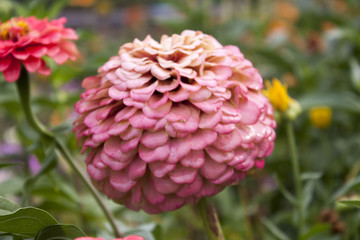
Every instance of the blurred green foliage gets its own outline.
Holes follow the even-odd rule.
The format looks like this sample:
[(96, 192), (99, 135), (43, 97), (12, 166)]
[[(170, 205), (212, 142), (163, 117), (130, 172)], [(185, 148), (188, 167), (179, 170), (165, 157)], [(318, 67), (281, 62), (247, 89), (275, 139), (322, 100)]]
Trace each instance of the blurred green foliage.
[[(65, 15), (80, 35), (78, 44), (83, 56), (80, 61), (59, 66), (49, 62), (53, 70), (50, 77), (32, 76), (33, 108), (43, 122), (50, 126), (65, 142), (78, 158), (82, 160), (72, 132), (73, 106), (79, 98), (81, 81), (84, 77), (96, 74), (97, 69), (111, 56), (115, 55), (119, 46), (135, 37), (143, 38), (149, 33), (157, 37), (164, 33), (178, 33), (185, 29), (201, 30), (212, 35), (225, 45), (230, 44), (237, 45), (259, 70), (264, 79), (278, 78), (287, 85), (291, 96), (301, 104), (303, 113), (294, 121), (304, 188), (304, 199), (306, 228), (300, 239), (305, 240), (345, 240), (360, 239), (360, 211), (348, 205), (359, 206), (360, 168), (360, 116), (360, 3), (356, 0), (328, 0), (268, 1), (204, 0), (127, 1), (63, 0), (59, 1), (41, 0), (16, 1), (12, 0), (0, 0), (0, 20), (4, 21), (14, 16), (56, 17)], [(0, 155), (0, 194), (19, 203), (23, 202), (48, 211), (62, 223), (74, 224), (91, 236), (110, 237), (109, 227), (94, 201), (79, 180), (57, 156), (49, 157), (48, 146), (29, 128), (20, 109), (14, 85), (6, 83), (0, 76), (0, 130), (3, 134), (0, 145), (18, 145), (22, 150)], [(214, 198), (227, 240), (252, 240), (295, 239), (299, 231), (296, 227), (297, 217), (294, 210), (293, 201), (294, 186), (284, 122), (278, 122), (276, 145), (273, 155), (266, 160), (266, 166), (262, 171), (249, 172), (248, 177), (237, 186), (231, 186)], [(160, 240), (205, 239), (200, 219), (191, 205), (176, 211), (153, 216), (128, 210), (107, 200), (115, 215), (122, 231), (142, 235), (148, 240), (153, 239)], [(310, 121), (309, 110), (318, 106), (326, 106), (332, 109), (331, 125), (326, 128), (316, 128)], [(125, 17), (119, 18), (109, 31), (104, 30), (101, 21), (94, 25), (81, 25), (81, 15), (71, 14), (84, 12), (103, 20), (117, 14), (117, 10)], [(31, 155), (36, 155), (45, 168), (36, 179), (29, 169)], [(342, 199), (347, 205), (335, 202)]]

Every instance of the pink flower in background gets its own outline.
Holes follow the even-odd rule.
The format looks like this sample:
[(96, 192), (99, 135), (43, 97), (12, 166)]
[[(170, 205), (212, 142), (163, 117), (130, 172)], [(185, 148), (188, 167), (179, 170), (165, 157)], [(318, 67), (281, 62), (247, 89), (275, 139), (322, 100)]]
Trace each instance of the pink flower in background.
[[(144, 238), (140, 236), (132, 235), (130, 236), (128, 236), (124, 238), (120, 238), (114, 239), (112, 240), (144, 240)], [(99, 238), (87, 237), (81, 237), (79, 238), (74, 239), (77, 240), (104, 240), (103, 238)]]
[(79, 143), (83, 145), (83, 151), (89, 150), (86, 160), (88, 172), (95, 186), (111, 199), (134, 210), (143, 210), (152, 214), (176, 209), (188, 203), (196, 203), (200, 198), (217, 194), (228, 185), (237, 183), (245, 177), (247, 171), (253, 167), (262, 168), (264, 164), (264, 157), (269, 156), (273, 150), (276, 124), (273, 117), (273, 110), (267, 99), (262, 95), (263, 81), (258, 72), (236, 46), (223, 46), (211, 36), (197, 31), (184, 31), (181, 35), (163, 36), (160, 43), (147, 36), (144, 41), (136, 40), (121, 47), (117, 56), (113, 57), (99, 69), (99, 75), (85, 78), (82, 84), (85, 90), (75, 108), (79, 115), (74, 128)]
[(65, 18), (56, 19), (51, 21), (47, 19), (38, 19), (31, 17), (21, 18), (13, 18), (3, 23), (0, 22), (0, 69), (6, 81), (11, 82), (17, 81), (20, 73), (21, 62), (29, 73), (37, 72), (43, 75), (49, 75), (51, 71), (46, 65), (42, 58), (45, 56), (52, 58), (57, 64), (62, 64), (69, 59), (74, 60), (80, 55), (76, 46), (71, 40), (79, 39), (74, 30), (69, 28), (63, 28), (66, 22)]

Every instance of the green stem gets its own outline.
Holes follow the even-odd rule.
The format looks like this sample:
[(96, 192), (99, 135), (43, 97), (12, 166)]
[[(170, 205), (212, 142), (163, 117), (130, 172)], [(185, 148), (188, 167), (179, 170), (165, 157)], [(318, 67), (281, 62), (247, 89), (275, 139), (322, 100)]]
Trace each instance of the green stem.
[(289, 144), (291, 157), (291, 161), (293, 173), (294, 178), (296, 195), (297, 199), (298, 219), (298, 223), (299, 233), (301, 233), (303, 228), (304, 223), (303, 204), (302, 187), (302, 183), (300, 173), (299, 161), (298, 156), (295, 137), (293, 125), (292, 121), (288, 121), (286, 124), (287, 137), (288, 137)]
[(222, 230), (217, 214), (216, 210), (210, 199), (203, 197), (196, 206), (197, 209), (200, 215), (207, 233), (209, 240), (224, 240), (224, 238)]
[(30, 90), (29, 77), (28, 73), (23, 66), (21, 70), (20, 76), (16, 84), (21, 106), (28, 121), (32, 128), (38, 132), (42, 137), (54, 142), (57, 149), (66, 161), (75, 172), (81, 179), (90, 192), (93, 196), (105, 215), (109, 222), (113, 230), (115, 237), (122, 237), (115, 223), (115, 220), (112, 214), (107, 208), (101, 197), (98, 192), (93, 186), (90, 181), (86, 178), (84, 174), (72, 158), (69, 152), (63, 144), (49, 131), (44, 127), (32, 112), (30, 102)]

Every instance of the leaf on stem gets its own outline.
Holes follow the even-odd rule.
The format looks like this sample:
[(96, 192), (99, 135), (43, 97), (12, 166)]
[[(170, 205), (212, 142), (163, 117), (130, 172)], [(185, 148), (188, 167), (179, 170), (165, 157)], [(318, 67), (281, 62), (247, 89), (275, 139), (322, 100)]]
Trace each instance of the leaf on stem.
[(289, 202), (295, 206), (297, 205), (297, 201), (295, 197), (289, 192), (281, 182), (278, 176), (275, 176), (276, 181), (279, 189), (280, 191)]
[(44, 228), (39, 232), (35, 239), (36, 240), (72, 240), (76, 238), (86, 236), (86, 234), (81, 230), (77, 227), (73, 225), (58, 224), (56, 225), (51, 225)]
[(300, 237), (300, 240), (304, 240), (308, 239), (313, 236), (320, 233), (329, 232), (330, 228), (330, 225), (328, 224), (317, 224), (313, 226), (307, 231), (307, 232)]
[(360, 175), (352, 179), (346, 183), (339, 189), (333, 194), (330, 201), (332, 202), (336, 201), (339, 197), (344, 195), (346, 194), (353, 189), (358, 188), (360, 187)]
[(290, 238), (281, 230), (276, 226), (273, 222), (266, 218), (261, 218), (261, 221), (266, 228), (276, 237), (281, 240), (290, 240)]
[(17, 235), (27, 237), (35, 237), (41, 229), (49, 225), (54, 225), (58, 223), (50, 214), (43, 210), (37, 208), (31, 207), (27, 207), (25, 208), (21, 208), (12, 213), (6, 214), (0, 216), (0, 232), (8, 232)]
[(33, 186), (38, 179), (38, 178), (47, 173), (56, 167), (57, 163), (57, 160), (54, 145), (52, 145), (48, 153), (45, 158), (40, 170), (38, 174), (34, 176), (28, 178), (25, 183), (23, 191), (24, 199), (28, 199), (29, 196), (32, 190)]
[(336, 203), (338, 203), (345, 204), (345, 205), (357, 208), (360, 208), (360, 200), (342, 200), (340, 201), (336, 201)]
[[(0, 196), (0, 210), (2, 210), (9, 213), (10, 211), (10, 213), (15, 211), (19, 209), (20, 207), (15, 203), (5, 198)], [(1, 213), (0, 211), (0, 215), (2, 215)]]

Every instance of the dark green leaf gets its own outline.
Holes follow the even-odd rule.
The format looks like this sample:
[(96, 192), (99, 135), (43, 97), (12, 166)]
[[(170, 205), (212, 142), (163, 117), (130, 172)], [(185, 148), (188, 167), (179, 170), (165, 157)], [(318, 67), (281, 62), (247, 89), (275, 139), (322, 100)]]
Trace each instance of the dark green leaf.
[(344, 195), (350, 191), (351, 190), (355, 188), (356, 188), (360, 187), (360, 176), (357, 176), (346, 183), (339, 189), (333, 194), (330, 201), (333, 202), (337, 200), (340, 196)]
[(23, 163), (17, 162), (14, 162), (10, 163), (0, 163), (0, 169), (3, 168), (11, 166), (21, 165)]
[(306, 233), (301, 236), (300, 240), (305, 240), (315, 235), (320, 233), (327, 232), (330, 230), (330, 225), (328, 224), (317, 224), (313, 226), (306, 232)]
[(72, 240), (76, 238), (86, 236), (86, 234), (77, 227), (73, 225), (72, 225), (56, 224), (58, 225), (54, 225), (48, 226), (42, 229), (38, 234), (35, 239), (36, 240)]
[(351, 73), (351, 80), (354, 87), (359, 93), (360, 91), (360, 65), (356, 59), (354, 58), (353, 57), (350, 61)]
[(15, 203), (5, 198), (0, 196), (0, 209), (3, 210), (7, 211), (8, 212), (13, 212), (19, 209), (19, 206)]
[(289, 192), (281, 182), (279, 178), (276, 175), (275, 178), (279, 189), (280, 191), (288, 201), (294, 205), (297, 205), (297, 201), (295, 197)]
[(322, 177), (323, 173), (319, 172), (305, 172), (301, 174), (301, 179), (304, 180), (316, 180)]
[(261, 221), (268, 230), (276, 237), (281, 240), (290, 240), (290, 238), (282, 231), (272, 222), (269, 220), (265, 218), (262, 218)]
[(347, 205), (353, 207), (360, 208), (360, 200), (343, 200), (339, 201), (336, 201), (336, 203), (339, 203)]
[(24, 195), (24, 199), (26, 199), (28, 198), (33, 187), (38, 178), (55, 168), (57, 164), (57, 160), (55, 151), (54, 147), (51, 147), (49, 152), (45, 158), (44, 163), (43, 161), (41, 169), (38, 174), (27, 179), (27, 180), (24, 185), (24, 189), (23, 193)]
[(27, 208), (22, 208), (12, 213), (0, 216), (0, 232), (6, 232), (26, 237), (35, 237), (41, 229), (49, 225), (54, 225), (58, 223), (50, 214), (43, 210), (37, 208), (31, 207), (25, 207)]

